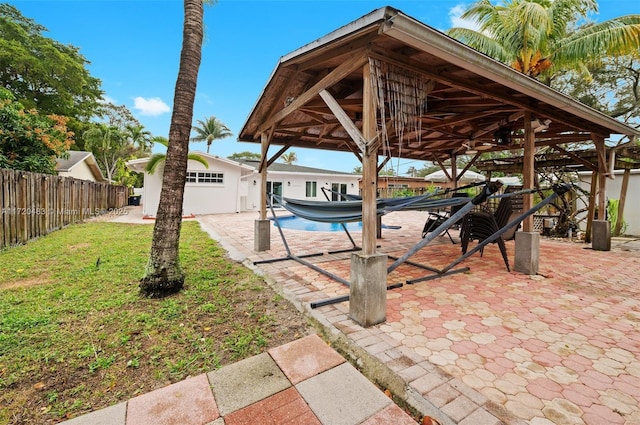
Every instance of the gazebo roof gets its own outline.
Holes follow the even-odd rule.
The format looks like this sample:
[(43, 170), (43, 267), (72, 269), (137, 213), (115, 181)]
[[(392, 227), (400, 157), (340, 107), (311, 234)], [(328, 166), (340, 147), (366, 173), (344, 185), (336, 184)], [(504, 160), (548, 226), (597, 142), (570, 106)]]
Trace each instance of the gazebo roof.
[[(535, 169), (541, 169), (558, 168), (569, 169), (575, 171), (598, 171), (598, 152), (594, 149), (589, 149), (566, 151), (559, 148), (557, 151), (540, 153), (535, 155)], [(611, 170), (622, 169), (640, 169), (640, 146), (627, 146), (618, 148), (609, 148), (607, 156), (609, 158)], [(475, 162), (474, 166), (478, 169), (485, 172), (491, 172), (496, 171), (510, 173), (522, 173), (524, 160), (522, 156), (513, 156), (515, 157), (489, 159)]]
[(525, 112), (529, 112), (542, 125), (536, 132), (536, 146), (549, 146), (592, 141), (592, 133), (607, 137), (614, 133), (638, 138), (640, 132), (586, 106), (563, 94), (480, 53), (391, 7), (383, 7), (282, 57), (278, 63), (239, 134), (239, 141), (260, 143), (262, 134), (268, 135), (269, 144), (353, 152), (358, 156), (363, 145), (354, 142), (353, 131), (343, 123), (350, 121), (358, 130), (362, 130), (364, 69), (368, 63), (377, 93), (381, 93), (378, 103), (386, 112), (383, 123), (379, 114), (378, 127), (387, 129), (384, 141), (377, 146), (379, 155), (425, 160), (443, 159), (473, 150), (484, 151), (521, 148)]

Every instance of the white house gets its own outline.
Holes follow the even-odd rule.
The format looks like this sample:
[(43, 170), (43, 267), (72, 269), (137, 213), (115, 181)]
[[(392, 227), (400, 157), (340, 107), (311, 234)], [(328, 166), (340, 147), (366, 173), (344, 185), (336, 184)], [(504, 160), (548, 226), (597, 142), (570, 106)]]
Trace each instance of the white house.
[[(196, 152), (209, 163), (208, 168), (196, 161), (188, 161), (183, 207), (183, 215), (230, 213), (233, 212), (258, 211), (260, 207), (260, 199), (261, 176), (257, 171), (259, 160), (243, 160), (239, 162), (204, 153)], [(358, 183), (359, 175), (281, 163), (274, 163), (268, 168), (267, 181), (267, 192), (298, 199), (319, 200), (326, 200), (321, 188), (324, 187), (339, 192), (353, 194), (359, 194)], [(130, 160), (127, 165), (131, 170), (144, 173), (144, 185), (142, 193), (143, 214), (147, 216), (155, 216), (159, 202), (163, 168), (162, 163), (154, 174), (146, 173), (144, 169), (150, 158)]]
[[(632, 169), (630, 172), (623, 215), (623, 219), (627, 226), (624, 234), (630, 235), (640, 236), (640, 169)], [(606, 198), (611, 199), (620, 200), (621, 196), (622, 183), (624, 170), (615, 170), (613, 179), (607, 178), (606, 185)], [(579, 185), (588, 192), (590, 187), (591, 177), (591, 172), (579, 172), (580, 180)], [(581, 202), (578, 208), (586, 208), (586, 206)], [(583, 225), (583, 231), (585, 226)]]
[(107, 179), (103, 175), (98, 165), (94, 156), (91, 152), (81, 151), (68, 151), (68, 159), (58, 158), (56, 160), (56, 170), (60, 176), (70, 177), (83, 180), (87, 180), (95, 182), (107, 182)]

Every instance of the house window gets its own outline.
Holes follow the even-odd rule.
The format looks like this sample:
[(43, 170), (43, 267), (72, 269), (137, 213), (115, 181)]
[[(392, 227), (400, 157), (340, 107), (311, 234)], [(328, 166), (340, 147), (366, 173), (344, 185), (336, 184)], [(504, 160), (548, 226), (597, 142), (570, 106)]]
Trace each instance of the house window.
[(197, 173), (195, 172), (187, 172), (186, 178), (186, 182), (189, 183), (195, 183), (197, 180)]
[(198, 183), (223, 183), (223, 173), (207, 172), (198, 172)]
[(208, 172), (198, 172), (188, 171), (186, 177), (186, 183), (224, 183), (224, 173)]
[(306, 184), (306, 197), (316, 197), (317, 195), (317, 182), (315, 181), (307, 181)]

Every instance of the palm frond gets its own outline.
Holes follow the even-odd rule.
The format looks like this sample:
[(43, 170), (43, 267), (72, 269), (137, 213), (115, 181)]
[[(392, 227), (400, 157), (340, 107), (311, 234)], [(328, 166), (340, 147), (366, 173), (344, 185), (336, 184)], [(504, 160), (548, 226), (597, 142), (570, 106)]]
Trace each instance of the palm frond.
[(196, 161), (202, 164), (208, 169), (209, 167), (209, 165), (206, 159), (200, 155), (196, 153), (190, 153), (187, 155), (187, 159)]
[(156, 136), (151, 139), (152, 143), (157, 143), (162, 145), (166, 147), (168, 147), (169, 142), (167, 138), (162, 136)]
[(556, 60), (568, 63), (587, 60), (600, 56), (607, 55), (611, 56), (629, 54), (640, 50), (640, 15), (629, 15), (585, 27), (559, 42), (554, 53)]
[(145, 167), (145, 171), (150, 174), (154, 174), (156, 170), (159, 166), (162, 162), (163, 164), (166, 159), (166, 155), (164, 154), (157, 153), (157, 154), (152, 155), (149, 161)]
[(472, 48), (491, 57), (504, 63), (508, 63), (512, 58), (504, 48), (500, 42), (484, 34), (474, 30), (465, 28), (452, 28), (446, 33), (450, 36)]

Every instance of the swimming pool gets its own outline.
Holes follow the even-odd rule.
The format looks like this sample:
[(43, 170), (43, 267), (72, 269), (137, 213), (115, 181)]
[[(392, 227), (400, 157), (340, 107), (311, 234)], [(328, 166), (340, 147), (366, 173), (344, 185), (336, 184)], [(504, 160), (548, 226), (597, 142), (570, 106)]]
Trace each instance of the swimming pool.
[[(333, 223), (317, 222), (298, 217), (294, 215), (289, 215), (291, 216), (278, 217), (278, 221), (282, 229), (310, 231), (322, 231), (326, 232), (343, 231), (343, 226), (339, 223)], [(349, 231), (362, 231), (362, 222), (351, 222), (349, 223), (345, 223), (345, 225)], [(276, 225), (275, 220), (271, 218), (274, 222), (274, 226)]]
[[(343, 226), (339, 223), (329, 223), (312, 221), (293, 215), (278, 217), (278, 221), (282, 229), (313, 231), (332, 232), (339, 231), (343, 231)], [(348, 231), (362, 231), (362, 222), (351, 222), (349, 223), (344, 223)], [(397, 226), (385, 226), (383, 223), (382, 228), (397, 229)], [(276, 226), (275, 219), (269, 218), (274, 222), (274, 226)]]

